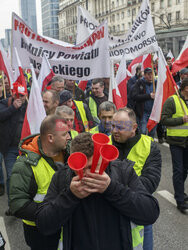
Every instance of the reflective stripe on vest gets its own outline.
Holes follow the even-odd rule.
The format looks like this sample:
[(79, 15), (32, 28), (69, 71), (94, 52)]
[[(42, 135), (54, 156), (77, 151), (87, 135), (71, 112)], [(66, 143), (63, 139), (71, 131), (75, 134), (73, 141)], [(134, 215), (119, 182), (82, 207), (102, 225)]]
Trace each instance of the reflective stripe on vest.
[(99, 128), (100, 127), (96, 126), (91, 129), (88, 131), (92, 134), (99, 133)]
[(89, 108), (93, 117), (95, 121), (95, 122), (99, 123), (100, 121), (99, 117), (98, 119), (97, 109), (97, 105), (93, 98), (90, 96), (89, 99)]
[(139, 226), (135, 224), (132, 222), (130, 222), (131, 226), (132, 240), (132, 242), (133, 250), (141, 250), (143, 249), (144, 233), (144, 228), (143, 226)]
[(74, 99), (74, 102), (80, 114), (81, 118), (82, 121), (85, 128), (85, 131), (88, 132), (89, 130), (88, 121), (86, 115), (86, 114), (83, 103), (82, 101), (75, 101)]
[[(53, 169), (46, 160), (45, 160), (42, 156), (38, 162), (37, 166), (31, 166), (35, 179), (36, 183), (38, 187), (37, 193), (33, 199), (35, 202), (39, 203), (43, 201), (47, 192), (49, 186), (53, 175), (54, 175), (55, 171)], [(28, 225), (35, 226), (36, 226), (35, 222), (27, 220), (23, 220), (24, 223)]]
[[(188, 123), (184, 123), (184, 124), (177, 126), (173, 126), (167, 127), (167, 136), (183, 137), (187, 137), (188, 135)], [(172, 115), (172, 119), (173, 118), (183, 117), (185, 115), (180, 103), (179, 99), (177, 95), (173, 95), (172, 97), (173, 97), (176, 109), (176, 113)], [(182, 103), (187, 114), (188, 116), (188, 108), (185, 103), (183, 99), (181, 99)]]
[(61, 229), (61, 233), (59, 242), (58, 246), (58, 250), (63, 250), (63, 226)]
[(71, 138), (74, 139), (78, 134), (79, 133), (75, 130), (71, 130), (70, 132), (71, 134)]

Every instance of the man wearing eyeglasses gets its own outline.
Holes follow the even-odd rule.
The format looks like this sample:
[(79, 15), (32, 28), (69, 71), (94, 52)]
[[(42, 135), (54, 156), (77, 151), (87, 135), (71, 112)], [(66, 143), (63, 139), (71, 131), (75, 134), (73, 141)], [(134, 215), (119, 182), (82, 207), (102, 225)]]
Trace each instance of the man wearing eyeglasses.
[[(119, 109), (114, 115), (112, 123), (112, 134), (111, 138), (112, 144), (118, 148), (119, 152), (119, 159), (123, 161), (124, 159), (128, 159), (136, 163), (132, 166), (139, 177), (142, 183), (145, 187), (147, 191), (151, 194), (156, 190), (159, 184), (161, 173), (161, 155), (159, 150), (156, 144), (154, 143), (152, 138), (146, 135), (140, 134), (137, 131), (136, 115), (135, 115), (134, 111), (128, 108)], [(152, 225), (150, 225), (145, 227), (144, 232), (144, 239), (143, 250), (152, 250), (153, 246)]]

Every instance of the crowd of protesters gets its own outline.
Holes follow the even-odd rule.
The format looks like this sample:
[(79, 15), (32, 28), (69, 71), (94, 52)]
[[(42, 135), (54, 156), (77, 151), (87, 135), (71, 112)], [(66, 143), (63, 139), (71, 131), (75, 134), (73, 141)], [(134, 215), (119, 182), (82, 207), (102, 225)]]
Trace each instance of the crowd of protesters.
[[(159, 215), (159, 206), (157, 201), (152, 195), (156, 190), (160, 182), (162, 161), (160, 151), (154, 139), (156, 132), (160, 143), (167, 141), (170, 145), (170, 151), (172, 156), (174, 195), (179, 210), (184, 214), (188, 208), (188, 197), (184, 191), (184, 184), (187, 178), (188, 162), (188, 68), (183, 68), (175, 78), (179, 89), (180, 103), (177, 94), (168, 98), (164, 105), (160, 123), (148, 133), (147, 125), (153, 106), (157, 84), (157, 76), (153, 85), (153, 72), (151, 68), (146, 68), (141, 72), (141, 66), (137, 66), (135, 75), (127, 82), (127, 106), (116, 111), (116, 106), (108, 100), (109, 79), (95, 79), (89, 81), (85, 91), (81, 90), (75, 80), (65, 80), (59, 76), (54, 77), (43, 92), (42, 97), (46, 115), (40, 127), (40, 134), (32, 135), (21, 140), (21, 133), (28, 102), (26, 92), (23, 86), (19, 85), (16, 92), (10, 89), (8, 78), (0, 79), (0, 195), (5, 195), (5, 186), (8, 197), (8, 209), (4, 212), (8, 216), (15, 216), (23, 220), (24, 235), (26, 243), (32, 250), (65, 249), (65, 250), (108, 249), (127, 250), (136, 249), (153, 250), (153, 238), (152, 225), (157, 219)], [(102, 133), (109, 137), (110, 143), (118, 149), (119, 155), (117, 160), (110, 162), (106, 171), (99, 175), (99, 163), (94, 174), (90, 172), (95, 149), (91, 134)], [(86, 155), (87, 161), (82, 181), (69, 167), (67, 163), (69, 156), (76, 152), (80, 152)], [(25, 74), (29, 94), (32, 83), (32, 77)], [(6, 185), (3, 172), (3, 163), (6, 174)], [(168, 57), (166, 62), (170, 65)]]

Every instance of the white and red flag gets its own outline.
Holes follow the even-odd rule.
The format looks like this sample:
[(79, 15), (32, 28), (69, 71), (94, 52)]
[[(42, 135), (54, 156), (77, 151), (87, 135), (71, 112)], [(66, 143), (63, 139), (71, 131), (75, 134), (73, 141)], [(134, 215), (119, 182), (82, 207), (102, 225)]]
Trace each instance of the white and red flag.
[(178, 57), (175, 61), (172, 66), (172, 71), (171, 69), (172, 74), (173, 74), (188, 66), (188, 35), (186, 39), (186, 40), (182, 49)]
[(167, 57), (170, 57), (172, 61), (173, 62), (174, 62), (174, 58), (175, 59), (170, 49), (167, 55)]
[(144, 69), (149, 67), (150, 68), (152, 67), (151, 62), (152, 59), (151, 54), (145, 54), (147, 55), (143, 55), (136, 58), (132, 61), (128, 67), (128, 70), (132, 73), (130, 74), (135, 75), (137, 66), (141, 65), (141, 70), (144, 71)]
[(31, 66), (32, 76), (32, 83), (30, 95), (26, 112), (22, 129), (21, 139), (28, 136), (32, 134), (35, 134), (40, 132), (40, 127), (41, 123), (46, 116), (46, 114), (43, 103), (41, 94), (38, 83), (36, 77), (33, 67), (34, 66)]
[(124, 107), (127, 105), (127, 82), (130, 78), (132, 76), (129, 72), (126, 67), (126, 61), (124, 57), (125, 56), (123, 56), (119, 66), (115, 80), (116, 81), (112, 81), (112, 90), (113, 102), (116, 106), (117, 109)]
[(81, 80), (78, 84), (78, 87), (84, 91), (86, 90), (87, 85), (88, 81)]
[(1, 43), (1, 40), (0, 42), (0, 70), (4, 72), (4, 73), (8, 78), (10, 84), (11, 90), (13, 87), (13, 81), (14, 83), (13, 77), (13, 73), (10, 62), (4, 49)]
[(14, 61), (13, 69), (15, 70), (14, 75), (14, 81), (18, 83), (24, 87), (25, 88), (25, 92), (27, 95), (27, 86), (24, 75), (23, 70), (18, 53), (16, 47), (14, 47), (13, 50), (14, 55), (14, 59), (13, 63)]
[(43, 56), (42, 63), (40, 71), (38, 78), (38, 80), (40, 92), (44, 91), (48, 84), (55, 75), (46, 56), (45, 57), (45, 53)]
[(149, 133), (159, 122), (161, 118), (161, 114), (163, 105), (167, 98), (175, 93), (175, 85), (177, 88), (177, 86), (172, 76), (163, 54), (160, 48), (159, 49), (158, 53), (159, 51), (158, 71), (158, 78), (157, 87), (155, 95), (155, 98), (152, 110), (147, 126)]

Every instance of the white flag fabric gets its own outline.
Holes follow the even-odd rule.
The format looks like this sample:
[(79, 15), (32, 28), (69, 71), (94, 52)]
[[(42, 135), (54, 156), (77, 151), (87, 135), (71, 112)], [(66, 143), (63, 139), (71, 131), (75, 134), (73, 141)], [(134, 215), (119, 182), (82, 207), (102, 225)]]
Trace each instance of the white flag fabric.
[(126, 33), (126, 38), (125, 36), (124, 40), (121, 45), (115, 48), (110, 50), (110, 58), (112, 58), (115, 60), (121, 59), (122, 55), (125, 54), (126, 61), (127, 60), (131, 60), (139, 56), (144, 54), (148, 54), (154, 52), (158, 50), (158, 45), (155, 32), (151, 15), (151, 12), (149, 4), (149, 0), (143, 0), (142, 4), (141, 5), (140, 10), (133, 24), (131, 29)]
[[(106, 78), (110, 77), (110, 63), (108, 47), (108, 27), (106, 21), (99, 25), (95, 31), (82, 43), (78, 45), (71, 47), (65, 47), (59, 44), (54, 43), (43, 37), (35, 33), (31, 28), (26, 25), (24, 21), (15, 14), (13, 14), (13, 45), (17, 50), (20, 57), (20, 60), (24, 68), (29, 68), (31, 62), (36, 71), (40, 71), (43, 54), (46, 54), (47, 59), (48, 59), (53, 70), (56, 75), (61, 75), (64, 79), (79, 80), (88, 80), (96, 78)], [(13, 54), (13, 62), (15, 57), (15, 54)]]
[(9, 58), (8, 58), (6, 53), (1, 43), (1, 40), (0, 43), (0, 70), (2, 70), (7, 77), (8, 77), (11, 89), (13, 88), (13, 86), (14, 78), (12, 69)]
[(50, 65), (48, 60), (45, 55), (45, 53), (42, 59), (42, 64), (40, 72), (38, 77), (38, 81), (40, 92), (44, 91), (45, 88), (51, 80), (55, 75)]
[(186, 40), (182, 49), (178, 57), (173, 64), (172, 69), (172, 73), (175, 73), (184, 68), (188, 66), (188, 35), (186, 39)]
[(30, 95), (26, 112), (22, 129), (22, 133), (21, 138), (23, 138), (32, 134), (40, 133), (40, 127), (41, 123), (46, 116), (46, 114), (43, 103), (41, 93), (39, 87), (39, 85), (36, 78), (35, 72), (32, 65), (31, 64), (32, 79), (32, 83)]
[(176, 86), (176, 85), (168, 67), (162, 51), (159, 47), (158, 56), (159, 54), (158, 67), (158, 76), (157, 87), (155, 95), (155, 98), (152, 110), (147, 126), (148, 130), (151, 131), (157, 124), (160, 121), (162, 108), (164, 103), (169, 96), (173, 95), (175, 91), (174, 86)]
[(174, 57), (170, 49), (167, 55), (167, 57), (171, 57), (169, 58), (174, 59)]

